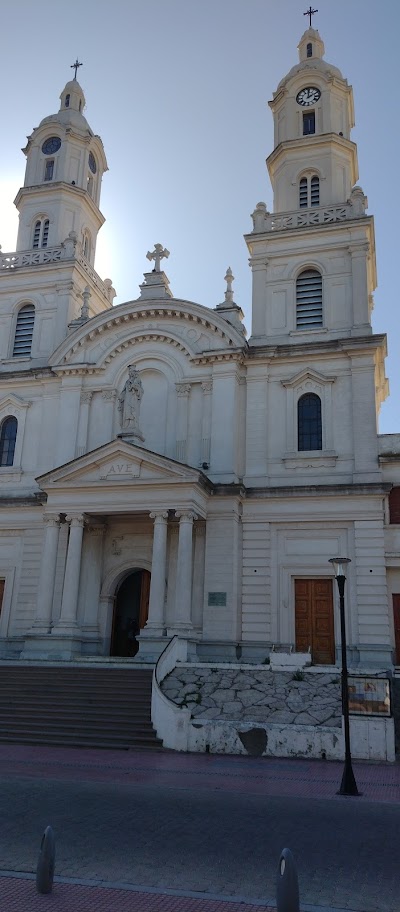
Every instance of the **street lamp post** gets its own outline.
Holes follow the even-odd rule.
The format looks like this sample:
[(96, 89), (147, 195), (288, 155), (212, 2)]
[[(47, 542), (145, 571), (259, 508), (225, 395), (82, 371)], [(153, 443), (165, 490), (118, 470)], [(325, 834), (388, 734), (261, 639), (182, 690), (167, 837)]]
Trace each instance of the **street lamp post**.
[(345, 572), (346, 564), (350, 563), (350, 558), (333, 558), (329, 560), (333, 566), (338, 586), (339, 594), (341, 633), (342, 675), (342, 711), (344, 719), (345, 753), (345, 762), (341, 784), (338, 794), (345, 795), (358, 796), (359, 793), (352, 768), (350, 738), (348, 687), (347, 649), (345, 615), (344, 598), (344, 593), (346, 577)]

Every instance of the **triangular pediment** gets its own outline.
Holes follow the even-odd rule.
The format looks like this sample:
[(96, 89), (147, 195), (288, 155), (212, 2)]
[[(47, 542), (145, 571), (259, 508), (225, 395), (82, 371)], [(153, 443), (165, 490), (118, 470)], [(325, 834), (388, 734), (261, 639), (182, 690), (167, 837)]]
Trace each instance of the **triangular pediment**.
[(38, 477), (37, 482), (43, 490), (68, 487), (86, 487), (106, 485), (158, 484), (163, 483), (169, 484), (197, 482), (202, 473), (195, 469), (171, 459), (122, 440), (117, 439)]
[(315, 370), (307, 368), (297, 373), (288, 379), (282, 379), (281, 382), (284, 387), (298, 387), (305, 383), (309, 382), (320, 385), (326, 385), (334, 382), (336, 378), (332, 376), (323, 375), (323, 374)]

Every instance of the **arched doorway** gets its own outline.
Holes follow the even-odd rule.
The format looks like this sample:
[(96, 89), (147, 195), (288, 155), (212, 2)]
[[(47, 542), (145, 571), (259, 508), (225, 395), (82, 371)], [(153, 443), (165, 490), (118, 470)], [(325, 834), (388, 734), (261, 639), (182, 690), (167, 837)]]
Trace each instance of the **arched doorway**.
[(135, 656), (139, 648), (137, 636), (146, 623), (148, 616), (148, 610), (151, 573), (144, 569), (133, 571), (124, 579), (117, 590), (113, 615), (112, 632), (111, 636), (110, 655), (115, 656)]

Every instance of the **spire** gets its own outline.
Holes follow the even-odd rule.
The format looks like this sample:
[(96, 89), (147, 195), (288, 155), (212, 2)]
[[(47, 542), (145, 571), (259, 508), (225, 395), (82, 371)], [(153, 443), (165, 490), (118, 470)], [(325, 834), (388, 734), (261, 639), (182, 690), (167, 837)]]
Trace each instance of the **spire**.
[(322, 58), (325, 52), (324, 43), (320, 36), (318, 31), (311, 27), (309, 27), (302, 36), (298, 46), (300, 62), (317, 58)]
[[(77, 80), (76, 71), (75, 69), (75, 75), (72, 80), (68, 81), (60, 95), (61, 104), (59, 110), (62, 111), (67, 110), (76, 111), (82, 114), (85, 106), (85, 97), (82, 88)], [(76, 64), (70, 65), (77, 68), (78, 64), (78, 60)]]
[(228, 267), (224, 279), (226, 283), (225, 300), (214, 308), (221, 316), (237, 330), (244, 335), (246, 334), (246, 330), (242, 323), (244, 315), (241, 307), (234, 302), (234, 295), (232, 286), (234, 279), (231, 267)]

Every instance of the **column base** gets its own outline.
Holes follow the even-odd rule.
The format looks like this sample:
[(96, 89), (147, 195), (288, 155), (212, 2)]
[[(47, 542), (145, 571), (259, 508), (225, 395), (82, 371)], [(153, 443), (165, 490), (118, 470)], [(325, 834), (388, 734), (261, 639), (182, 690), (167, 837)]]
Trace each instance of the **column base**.
[(158, 624), (155, 622), (147, 622), (144, 628), (141, 629), (140, 634), (140, 638), (153, 637), (161, 637), (165, 636), (165, 626)]
[(59, 635), (52, 633), (42, 635), (30, 632), (26, 636), (23, 649), (20, 658), (29, 660), (36, 659), (70, 660), (76, 656), (80, 656), (82, 652), (82, 644), (80, 636), (75, 637), (71, 635)]
[(146, 663), (155, 664), (163, 651), (168, 644), (170, 638), (164, 634), (157, 635), (152, 632), (143, 636), (145, 628), (138, 635), (139, 650), (134, 659), (135, 664)]
[(178, 622), (167, 628), (167, 633), (168, 637), (179, 636), (183, 638), (196, 638), (197, 636), (196, 632), (191, 624), (181, 623)]

